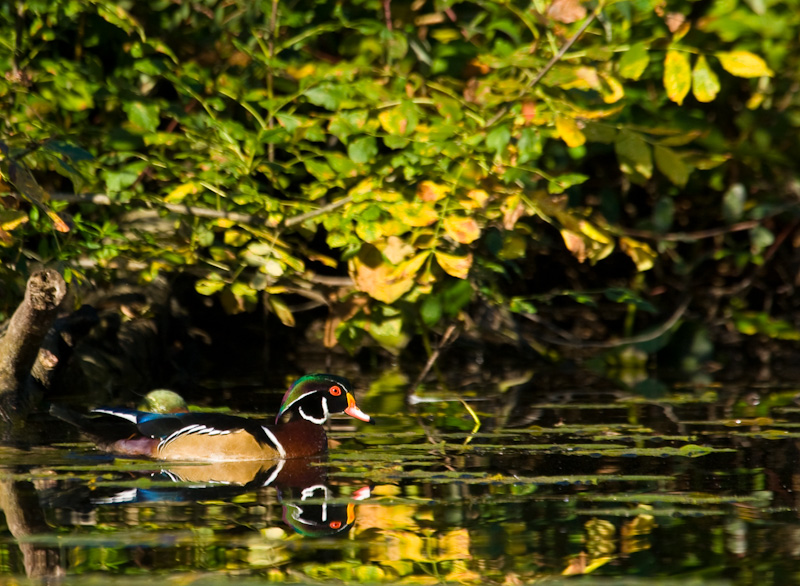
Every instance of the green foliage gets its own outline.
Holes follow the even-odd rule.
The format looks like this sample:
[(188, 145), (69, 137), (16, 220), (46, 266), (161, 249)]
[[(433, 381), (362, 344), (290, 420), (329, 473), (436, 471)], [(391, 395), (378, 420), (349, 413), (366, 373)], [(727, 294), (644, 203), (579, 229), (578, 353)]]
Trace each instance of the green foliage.
[[(625, 2), (600, 4), (593, 14), (577, 2), (392, 2), (390, 23), (380, 2), (333, 3), (321, 0), (296, 4), (261, 2), (138, 3), (22, 0), (0, 7), (0, 62), (7, 74), (0, 82), (2, 188), (22, 194), (8, 199), (0, 223), (3, 265), (23, 270), (25, 259), (61, 264), (68, 279), (95, 279), (127, 266), (150, 280), (161, 271), (190, 270), (199, 276), (197, 291), (219, 296), (231, 312), (250, 310), (261, 297), (286, 326), (295, 324), (291, 294), (324, 301), (332, 307), (325, 342), (355, 348), (368, 334), (387, 348), (402, 348), (409, 335), (454, 319), (476, 298), (529, 314), (535, 307), (515, 296), (510, 284), (524, 274), (524, 261), (535, 252), (568, 250), (578, 262), (600, 263), (617, 250), (630, 259), (632, 297), (640, 308), (649, 282), (635, 273), (694, 263), (671, 241), (654, 242), (681, 218), (698, 229), (770, 215), (764, 206), (782, 204), (781, 189), (732, 191), (739, 183), (789, 184), (797, 154), (797, 42), (800, 19), (797, 2), (777, 4), (721, 2), (700, 6)], [(608, 209), (626, 210), (635, 189), (660, 195), (643, 214), (608, 215)], [(762, 260), (767, 236), (759, 233), (751, 250), (743, 252), (738, 267)], [(353, 285), (332, 291), (318, 275), (348, 272)], [(625, 185), (598, 205), (596, 174), (606, 173), (606, 188)], [(100, 206), (84, 197), (63, 198), (50, 193), (105, 194)], [(554, 228), (564, 241), (541, 238)]]

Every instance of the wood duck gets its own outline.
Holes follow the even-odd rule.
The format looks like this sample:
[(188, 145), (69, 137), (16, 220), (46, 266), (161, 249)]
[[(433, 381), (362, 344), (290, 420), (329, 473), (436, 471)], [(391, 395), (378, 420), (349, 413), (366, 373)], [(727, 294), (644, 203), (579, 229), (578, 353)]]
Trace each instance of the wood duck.
[[(167, 461), (199, 461), (212, 462), (235, 461), (261, 461), (311, 457), (328, 452), (327, 438), (323, 424), (327, 422), (329, 415), (342, 412), (362, 421), (374, 424), (374, 420), (358, 408), (351, 390), (351, 384), (347, 379), (329, 374), (311, 374), (298, 379), (285, 394), (274, 425), (268, 425), (263, 421), (224, 414), (195, 412), (155, 413), (119, 408), (99, 408), (92, 411), (96, 416), (80, 416), (58, 406), (51, 407), (52, 414), (77, 426), (97, 443), (99, 448), (112, 453), (131, 456), (144, 456)], [(289, 422), (277, 424), (286, 413), (291, 415)]]

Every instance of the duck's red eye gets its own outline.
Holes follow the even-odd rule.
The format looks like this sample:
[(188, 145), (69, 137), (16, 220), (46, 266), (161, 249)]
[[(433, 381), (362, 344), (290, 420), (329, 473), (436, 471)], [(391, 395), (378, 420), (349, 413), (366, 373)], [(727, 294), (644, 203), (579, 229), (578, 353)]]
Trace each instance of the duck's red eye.
[(331, 395), (336, 396), (340, 396), (342, 393), (342, 388), (337, 385), (333, 385), (335, 386), (330, 387), (329, 391)]
[(342, 524), (342, 522), (340, 521), (333, 521), (329, 523), (329, 527), (333, 529), (337, 529), (341, 528)]

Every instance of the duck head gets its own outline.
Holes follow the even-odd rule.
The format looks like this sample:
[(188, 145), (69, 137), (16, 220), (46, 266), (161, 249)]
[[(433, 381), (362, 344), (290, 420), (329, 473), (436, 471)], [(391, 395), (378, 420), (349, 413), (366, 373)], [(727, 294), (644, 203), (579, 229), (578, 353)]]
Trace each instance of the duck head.
[(286, 393), (276, 418), (276, 423), (286, 411), (293, 413), (293, 417), (299, 417), (316, 424), (325, 424), (330, 414), (345, 413), (357, 419), (374, 425), (374, 419), (362, 411), (357, 405), (351, 390), (352, 384), (345, 378), (328, 374), (309, 374), (298, 379)]

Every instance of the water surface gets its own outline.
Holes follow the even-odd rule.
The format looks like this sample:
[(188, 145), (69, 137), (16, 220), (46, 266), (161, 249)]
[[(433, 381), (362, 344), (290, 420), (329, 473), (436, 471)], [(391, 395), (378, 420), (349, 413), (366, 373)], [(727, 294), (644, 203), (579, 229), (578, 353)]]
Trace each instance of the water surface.
[(359, 393), (359, 404), (380, 422), (375, 427), (337, 418), (330, 433), (335, 445), (326, 461), (203, 466), (114, 459), (66, 436), (54, 445), (0, 450), (0, 501), (7, 513), (0, 537), (0, 581), (61, 577), (65, 583), (102, 584), (174, 583), (287, 582), (291, 583), (526, 584), (581, 580), (584, 584), (785, 584), (800, 580), (800, 528), (795, 494), (800, 485), (797, 467), (800, 432), (800, 390), (786, 387), (728, 388), (714, 385), (677, 387), (649, 399), (615, 388), (567, 388), (548, 393), (531, 385), (458, 394), (422, 390), (407, 407), (404, 378), (392, 374), (374, 381), (369, 391)]

